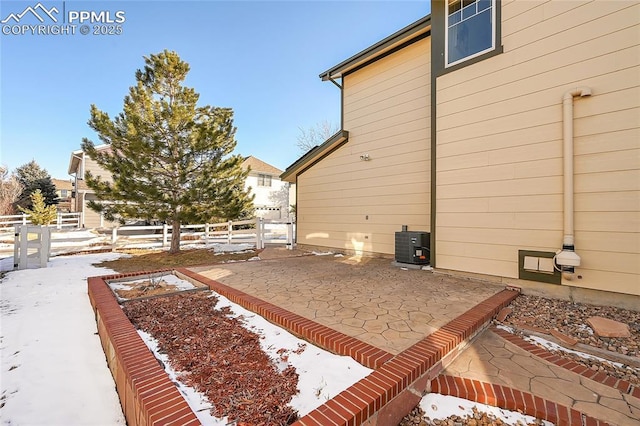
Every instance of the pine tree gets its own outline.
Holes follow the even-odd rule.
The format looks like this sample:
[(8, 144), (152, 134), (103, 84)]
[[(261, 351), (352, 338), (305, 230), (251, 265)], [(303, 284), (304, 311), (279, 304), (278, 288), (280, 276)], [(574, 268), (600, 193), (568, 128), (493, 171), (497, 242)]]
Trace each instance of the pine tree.
[(55, 186), (48, 172), (39, 166), (34, 160), (17, 168), (14, 173), (18, 181), (22, 186), (23, 190), (16, 203), (18, 208), (32, 208), (31, 194), (37, 190), (41, 191), (45, 205), (55, 205), (59, 203), (59, 198), (56, 192)]
[(20, 210), (29, 216), (31, 223), (35, 225), (48, 225), (57, 218), (57, 210), (55, 205), (46, 205), (42, 192), (37, 188), (30, 196), (32, 208), (30, 209), (20, 207)]
[(125, 97), (123, 111), (113, 119), (92, 104), (89, 126), (97, 132), (101, 141), (111, 149), (96, 150), (94, 143), (85, 138), (81, 148), (104, 169), (111, 173), (112, 181), (104, 180), (87, 173), (86, 184), (94, 190), (99, 201), (90, 202), (89, 207), (101, 213), (109, 220), (132, 218), (163, 221), (172, 225), (171, 254), (179, 251), (180, 223), (197, 223), (236, 219), (249, 214), (253, 209), (253, 198), (243, 187), (248, 172), (241, 169), (242, 156), (232, 154), (236, 144), (232, 109), (207, 106), (197, 107), (199, 96), (194, 89), (182, 86), (190, 67), (175, 52), (166, 51), (144, 58), (146, 66), (135, 73), (136, 83)]

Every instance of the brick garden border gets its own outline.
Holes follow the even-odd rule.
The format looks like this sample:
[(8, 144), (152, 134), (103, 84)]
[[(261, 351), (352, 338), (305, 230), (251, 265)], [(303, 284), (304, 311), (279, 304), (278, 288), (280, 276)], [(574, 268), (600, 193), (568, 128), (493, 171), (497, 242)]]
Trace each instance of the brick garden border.
[(549, 421), (559, 426), (605, 426), (609, 424), (584, 414), (579, 411), (568, 407), (510, 387), (464, 378), (447, 375), (440, 375), (431, 382), (431, 391), (445, 395), (454, 396), (484, 404), (505, 408), (512, 411), (519, 410), (525, 414)]
[[(508, 408), (519, 409), (550, 421), (567, 418), (577, 420), (577, 411), (506, 387), (470, 381), (449, 376), (439, 376), (442, 370), (470, 343), (471, 339), (486, 328), (493, 317), (519, 295), (516, 291), (504, 290), (488, 298), (396, 356), (380, 349), (243, 292), (183, 268), (177, 268), (150, 272), (122, 274), (88, 278), (88, 290), (90, 301), (95, 313), (99, 336), (129, 425), (175, 424), (186, 425), (200, 424), (193, 412), (125, 315), (106, 281), (161, 272), (174, 272), (207, 285), (210, 289), (317, 345), (336, 353), (350, 356), (360, 363), (375, 370), (370, 374), (296, 422), (298, 426), (352, 425), (357, 426), (397, 425), (403, 417), (417, 405), (426, 391), (441, 392), (474, 400)], [(578, 413), (592, 425), (606, 424)], [(494, 393), (482, 392), (488, 385)], [(556, 363), (554, 357), (546, 357), (548, 361)], [(576, 421), (562, 424), (582, 425)], [(462, 384), (447, 388), (449, 383)], [(531, 396), (534, 406), (529, 401), (525, 395)]]
[[(120, 400), (122, 409), (129, 426), (141, 426), (165, 424), (200, 425), (199, 421), (176, 387), (137, 332), (119, 305), (106, 280), (147, 275), (152, 272), (124, 274), (88, 278), (88, 295), (95, 314), (99, 336)], [(167, 270), (153, 272), (168, 272)]]
[(618, 390), (624, 394), (628, 394), (636, 398), (640, 399), (640, 386), (634, 385), (627, 381), (609, 375), (603, 372), (592, 370), (572, 360), (558, 356), (547, 350), (541, 347), (531, 343), (519, 336), (497, 327), (492, 327), (491, 331), (507, 341), (528, 352), (553, 364), (566, 369), (582, 376)]

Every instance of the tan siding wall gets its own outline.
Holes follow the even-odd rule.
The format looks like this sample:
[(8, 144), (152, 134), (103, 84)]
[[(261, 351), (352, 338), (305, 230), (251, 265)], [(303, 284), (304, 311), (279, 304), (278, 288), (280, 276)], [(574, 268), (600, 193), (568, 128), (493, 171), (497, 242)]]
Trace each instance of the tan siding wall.
[(437, 157), (437, 266), (441, 268), (518, 278), (518, 249), (556, 251), (562, 246), (562, 95), (576, 86), (590, 86), (594, 96), (575, 100), (575, 228), (576, 250), (583, 260), (576, 274), (583, 277), (564, 284), (640, 295), (640, 3), (633, 1), (502, 1), (502, 26), (504, 53), (438, 78)]
[(106, 181), (112, 181), (112, 178), (109, 172), (100, 167), (96, 162), (89, 157), (90, 156), (84, 155), (84, 161), (85, 173), (90, 172), (94, 177), (99, 176)]
[[(349, 131), (349, 141), (298, 177), (298, 243), (342, 249), (390, 254), (394, 253), (394, 233), (401, 230), (401, 225), (408, 225), (410, 230), (430, 230), (430, 39), (424, 39), (384, 58), (344, 78), (344, 129)], [(360, 161), (360, 155), (369, 154), (371, 161)]]

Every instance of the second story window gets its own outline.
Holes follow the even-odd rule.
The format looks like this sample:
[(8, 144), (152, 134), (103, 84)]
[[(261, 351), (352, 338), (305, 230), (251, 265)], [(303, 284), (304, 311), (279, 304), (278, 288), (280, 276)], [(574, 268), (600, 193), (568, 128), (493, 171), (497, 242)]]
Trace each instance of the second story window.
[(259, 174), (258, 177), (258, 186), (269, 187), (271, 186), (271, 180), (272, 180), (270, 175), (263, 174)]
[(496, 28), (495, 19), (496, 0), (447, 0), (446, 16), (447, 20), (446, 29), (446, 66), (451, 66), (495, 49)]

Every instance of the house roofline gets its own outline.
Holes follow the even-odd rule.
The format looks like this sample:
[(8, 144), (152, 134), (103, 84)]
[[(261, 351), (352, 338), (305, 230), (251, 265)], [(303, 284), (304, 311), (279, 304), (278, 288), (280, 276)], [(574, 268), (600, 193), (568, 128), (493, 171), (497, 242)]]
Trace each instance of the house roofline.
[(350, 71), (376, 59), (382, 56), (389, 51), (419, 36), (430, 32), (431, 26), (431, 15), (427, 15), (380, 41), (320, 74), (319, 77), (324, 81), (340, 78)]
[[(84, 158), (84, 151), (81, 149), (72, 151), (68, 168), (68, 174), (71, 175), (76, 173), (77, 168), (76, 164), (81, 160), (78, 156), (82, 155)], [(102, 150), (111, 146), (107, 144), (102, 144), (95, 147), (98, 150)]]
[(316, 162), (320, 160), (330, 153), (335, 149), (348, 141), (348, 131), (340, 130), (320, 145), (316, 146), (310, 150), (288, 167), (280, 176), (281, 180), (295, 183), (297, 174), (298, 175)]

